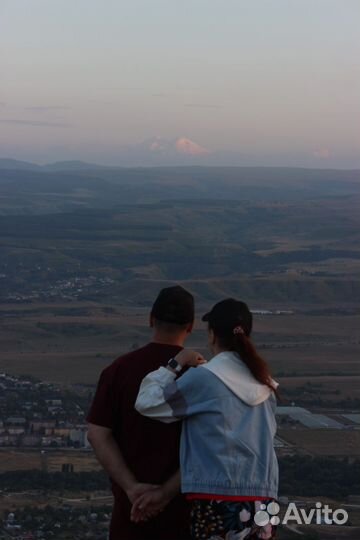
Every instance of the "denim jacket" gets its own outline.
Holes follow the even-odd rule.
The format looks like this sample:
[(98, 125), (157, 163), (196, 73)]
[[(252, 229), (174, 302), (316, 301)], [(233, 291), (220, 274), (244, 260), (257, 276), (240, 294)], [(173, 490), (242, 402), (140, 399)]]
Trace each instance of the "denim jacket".
[(162, 367), (146, 376), (141, 385), (135, 407), (143, 415), (164, 422), (171, 422), (183, 420), (180, 450), (181, 478), (182, 493), (202, 493), (218, 495), (277, 497), (278, 483), (278, 465), (273, 443), (276, 430), (275, 412), (276, 406), (276, 399), (269, 387), (258, 382), (237, 354), (232, 352), (222, 352), (207, 363), (195, 368), (191, 368), (175, 381), (176, 375), (166, 368)]

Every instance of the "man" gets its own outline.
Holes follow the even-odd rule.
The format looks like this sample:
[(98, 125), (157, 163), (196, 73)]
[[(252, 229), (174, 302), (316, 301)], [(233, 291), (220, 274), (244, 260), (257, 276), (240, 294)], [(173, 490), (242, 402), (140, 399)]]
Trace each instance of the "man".
[[(192, 331), (194, 319), (194, 300), (192, 295), (179, 285), (161, 290), (153, 306), (150, 316), (150, 325), (153, 329), (153, 340), (144, 347), (120, 357), (102, 372), (91, 408), (87, 418), (89, 425), (88, 439), (93, 447), (99, 461), (111, 478), (114, 501), (109, 540), (186, 540), (190, 538), (188, 530), (187, 505), (183, 497), (179, 493), (179, 453), (180, 431), (179, 423), (164, 424), (144, 417), (135, 410), (134, 406), (142, 380), (148, 373), (166, 365), (182, 348), (187, 337)], [(151, 490), (156, 490), (157, 509), (164, 508), (158, 515), (151, 515), (148, 520), (139, 521), (139, 509), (134, 513), (135, 503), (142, 495)]]

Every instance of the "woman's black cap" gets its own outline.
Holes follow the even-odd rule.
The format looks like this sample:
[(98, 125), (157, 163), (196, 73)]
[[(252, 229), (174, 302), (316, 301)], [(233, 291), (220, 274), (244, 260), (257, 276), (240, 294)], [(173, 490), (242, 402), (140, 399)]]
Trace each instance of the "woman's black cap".
[(181, 325), (191, 323), (194, 321), (194, 299), (191, 293), (190, 293), (180, 286), (172, 286), (161, 290), (152, 308), (151, 315), (157, 320)]
[(215, 304), (211, 310), (202, 317), (202, 320), (208, 322), (212, 329), (232, 332), (237, 325), (241, 326), (247, 336), (250, 335), (252, 328), (252, 315), (246, 303), (236, 300), (232, 298), (228, 298)]

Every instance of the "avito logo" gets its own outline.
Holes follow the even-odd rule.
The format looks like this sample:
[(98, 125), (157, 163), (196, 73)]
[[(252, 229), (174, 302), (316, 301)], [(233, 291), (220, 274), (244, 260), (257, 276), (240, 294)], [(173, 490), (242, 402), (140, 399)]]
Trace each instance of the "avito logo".
[(348, 520), (348, 514), (346, 510), (342, 509), (337, 509), (333, 511), (326, 503), (323, 507), (322, 502), (317, 502), (314, 508), (307, 510), (303, 508), (298, 509), (295, 503), (291, 503), (289, 504), (282, 521), (279, 516), (280, 508), (279, 504), (274, 501), (267, 505), (262, 503), (259, 509), (254, 516), (255, 523), (259, 526), (264, 526), (270, 523), (274, 525), (293, 523), (300, 525), (315, 523), (320, 525), (325, 524), (329, 525), (333, 524), (340, 525), (344, 525)]

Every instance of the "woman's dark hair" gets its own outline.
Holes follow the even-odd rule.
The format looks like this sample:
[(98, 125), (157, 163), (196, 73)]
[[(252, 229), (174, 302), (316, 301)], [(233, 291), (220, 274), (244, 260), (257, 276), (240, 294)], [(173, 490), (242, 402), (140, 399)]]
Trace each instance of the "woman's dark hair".
[(270, 370), (268, 364), (257, 351), (250, 337), (253, 323), (252, 315), (247, 305), (243, 302), (237, 301), (233, 299), (227, 299), (215, 305), (212, 310), (202, 318), (208, 322), (208, 326), (213, 332), (218, 341), (220, 346), (226, 350), (233, 351), (237, 353), (255, 378), (261, 383), (268, 386), (275, 394), (279, 398), (277, 390), (273, 385)]

